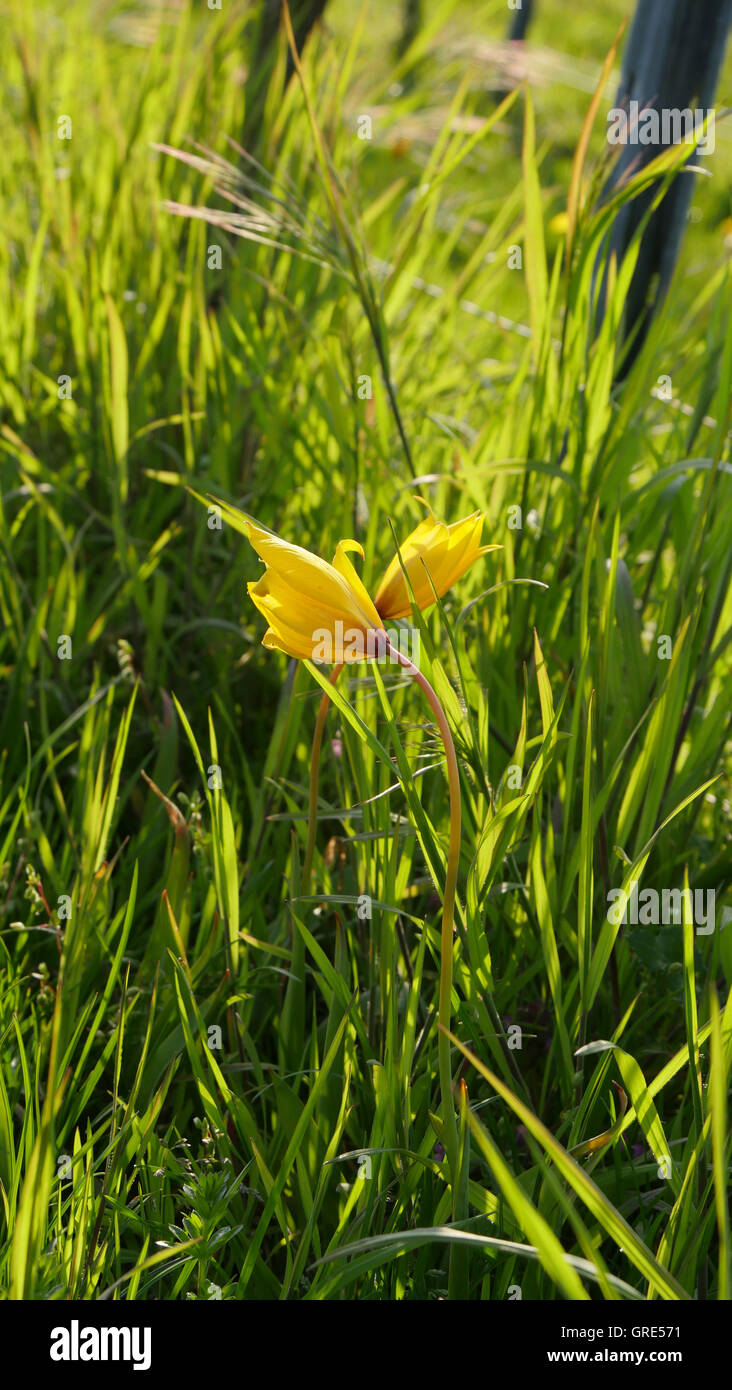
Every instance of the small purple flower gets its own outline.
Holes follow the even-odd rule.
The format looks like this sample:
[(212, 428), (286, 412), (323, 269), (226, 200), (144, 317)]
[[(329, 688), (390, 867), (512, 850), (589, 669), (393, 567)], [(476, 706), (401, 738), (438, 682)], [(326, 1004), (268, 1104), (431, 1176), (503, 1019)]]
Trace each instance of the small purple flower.
[(335, 757), (340, 758), (342, 754), (342, 740), (336, 736), (331, 741), (332, 750)]

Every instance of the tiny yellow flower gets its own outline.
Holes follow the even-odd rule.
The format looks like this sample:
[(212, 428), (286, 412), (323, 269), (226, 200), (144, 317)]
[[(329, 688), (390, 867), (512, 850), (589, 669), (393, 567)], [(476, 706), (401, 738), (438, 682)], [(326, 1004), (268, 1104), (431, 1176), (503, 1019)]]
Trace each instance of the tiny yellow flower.
[[(429, 516), (423, 519), (400, 547), (402, 563), (407, 573), (418, 608), (423, 611), (435, 602), (435, 594), (441, 598), (481, 555), (500, 547), (479, 545), (484, 515), (479, 511), (449, 526), (435, 518), (430, 509)], [(383, 619), (398, 619), (411, 614), (410, 593), (397, 555), (390, 563), (376, 593), (374, 604)]]

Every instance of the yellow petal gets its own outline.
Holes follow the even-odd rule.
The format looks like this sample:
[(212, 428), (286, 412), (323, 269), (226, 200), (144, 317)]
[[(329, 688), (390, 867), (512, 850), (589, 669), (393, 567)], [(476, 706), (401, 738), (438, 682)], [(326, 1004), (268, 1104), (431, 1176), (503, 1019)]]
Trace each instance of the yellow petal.
[(259, 582), (247, 586), (250, 597), (269, 625), (262, 644), (268, 647), (276, 647), (290, 655), (308, 659), (312, 658), (313, 642), (313, 622), (312, 617), (306, 628), (288, 620), (286, 609), (269, 594), (266, 575)]
[(295, 602), (297, 596), (282, 577), (269, 570), (255, 583), (248, 585), (250, 597), (270, 625), (264, 645), (277, 648), (299, 658), (314, 659), (316, 647), (322, 650), (323, 633), (329, 634), (329, 649), (334, 662), (344, 659), (342, 655), (343, 644), (354, 632), (361, 636), (366, 632), (361, 624), (355, 622), (346, 614), (334, 618), (332, 611), (312, 601), (305, 607)]
[(280, 650), (286, 655), (300, 659), (311, 659), (312, 650), (291, 644), (282, 634), (272, 627), (268, 627), (262, 639), (262, 645), (269, 650)]
[[(344, 633), (341, 619), (332, 625), (322, 624), (319, 628), (317, 620), (313, 620), (306, 630), (292, 625), (281, 607), (269, 600), (267, 596), (252, 594), (252, 599), (269, 624), (263, 639), (263, 645), (270, 649), (278, 649), (295, 658), (321, 661), (325, 659), (330, 664), (341, 663), (346, 660), (360, 660), (368, 648), (361, 628), (349, 629)], [(355, 652), (350, 650), (349, 644), (355, 631), (357, 640)], [(323, 639), (326, 635), (326, 655), (323, 651)]]
[(382, 625), (378, 613), (360, 577), (347, 556), (347, 552), (358, 552), (364, 559), (364, 552), (362, 546), (352, 538), (339, 541), (333, 561), (333, 566), (346, 580), (356, 595), (360, 605), (369, 617), (371, 626), (379, 629)]
[[(411, 604), (398, 553), (389, 564), (375, 596), (374, 603), (382, 618), (395, 618), (405, 616), (411, 612)], [(402, 562), (408, 573), (413, 587), (421, 583), (429, 586), (418, 558), (430, 541), (434, 542), (438, 534), (435, 521), (431, 519), (420, 522), (418, 526), (400, 546)], [(422, 606), (417, 598), (418, 606)]]
[(279, 571), (268, 567), (257, 582), (248, 586), (250, 594), (255, 601), (259, 598), (266, 599), (268, 608), (282, 615), (291, 627), (307, 634), (315, 627), (331, 626), (338, 619), (349, 625), (360, 629), (365, 626), (361, 621), (357, 621), (352, 610), (342, 605), (337, 609), (312, 594), (305, 596), (303, 590), (297, 587)]
[[(478, 511), (449, 526), (436, 520), (432, 515), (420, 522), (400, 548), (404, 566), (407, 572), (417, 606), (421, 609), (429, 607), (435, 600), (435, 592), (441, 598), (486, 549), (479, 546), (484, 514)], [(411, 611), (410, 595), (397, 555), (387, 569), (375, 596), (375, 605), (383, 620), (407, 617)]]
[(317, 555), (248, 523), (249, 538), (254, 548), (268, 567), (268, 573), (275, 574), (290, 585), (293, 603), (306, 615), (315, 602), (321, 610), (330, 612), (333, 621), (338, 618), (347, 623), (368, 629), (380, 623), (371, 600), (364, 608), (360, 595), (340, 572)]

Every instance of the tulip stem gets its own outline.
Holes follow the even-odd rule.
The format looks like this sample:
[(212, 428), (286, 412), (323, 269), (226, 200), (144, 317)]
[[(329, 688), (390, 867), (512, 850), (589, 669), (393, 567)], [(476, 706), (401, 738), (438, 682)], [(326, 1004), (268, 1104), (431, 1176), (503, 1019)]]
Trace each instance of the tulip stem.
[[(442, 915), (440, 977), (438, 1019), (441, 1026), (438, 1041), (438, 1061), (445, 1148), (454, 1184), (457, 1174), (458, 1138), (453, 1091), (449, 1032), (451, 1024), (452, 961), (453, 955), (454, 909), (461, 838), (461, 801), (458, 764), (453, 739), (444, 710), (433, 688), (416, 666), (387, 640), (386, 649), (420, 687), (434, 715), (446, 752), (450, 808), (450, 831)], [(307, 835), (302, 878), (302, 894), (309, 894), (316, 837), (319, 765), (325, 721), (331, 701), (327, 692), (323, 692), (316, 719), (311, 754)], [(329, 681), (334, 685), (343, 669), (342, 664), (334, 667)]]
[(450, 829), (442, 914), (440, 979), (438, 1013), (439, 1024), (438, 1055), (440, 1086), (446, 1151), (455, 1189), (457, 1177), (458, 1138), (453, 1091), (449, 1033), (451, 1022), (451, 1007), (454, 913), (461, 835), (461, 800), (458, 763), (453, 739), (444, 710), (433, 688), (416, 666), (387, 640), (387, 649), (420, 687), (432, 710), (445, 748), (449, 789)]
[[(316, 838), (319, 764), (325, 722), (329, 706), (331, 702), (328, 694), (323, 692), (317, 715), (313, 738), (310, 768), (308, 820), (305, 854), (303, 867), (301, 892), (305, 897), (309, 893)], [(331, 684), (335, 684), (343, 668), (342, 663), (333, 668), (330, 677)]]

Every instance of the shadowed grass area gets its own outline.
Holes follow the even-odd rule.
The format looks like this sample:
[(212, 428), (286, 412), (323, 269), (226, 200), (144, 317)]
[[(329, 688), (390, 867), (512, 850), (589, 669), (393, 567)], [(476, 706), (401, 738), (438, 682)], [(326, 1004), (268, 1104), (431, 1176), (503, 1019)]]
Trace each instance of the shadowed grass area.
[[(621, 311), (634, 256), (610, 270), (603, 327), (592, 333), (611, 209), (595, 205), (607, 165), (603, 98), (585, 164), (573, 159), (591, 97), (531, 83), (496, 99), (493, 70), (460, 43), (476, 20), (464, 7), (439, 6), (401, 61), (373, 41), (380, 22), (336, 6), (284, 91), (283, 43), (254, 148), (241, 151), (254, 11), (68, 5), (61, 16), (11, 4), (3, 96), (8, 121), (0, 186), (0, 1286), (6, 1298), (506, 1299), (518, 1284), (524, 1298), (729, 1298), (728, 1098), (732, 1051), (730, 752), (732, 306), (722, 222), (731, 156), (722, 138), (670, 299), (621, 386)], [(369, 591), (421, 515), (421, 496), (448, 522), (481, 508), (488, 554), (428, 614), (417, 616), (422, 670), (443, 703), (457, 749), (463, 809), (450, 997), (459, 1161), (451, 1182), (439, 1109), (437, 1007), (449, 813), (443, 748), (419, 694), (396, 667), (360, 664), (341, 676), (324, 731), (312, 881), (303, 881), (312, 739), (320, 693), (315, 670), (260, 647), (263, 625), (244, 588), (261, 567), (237, 526), (235, 507), (330, 560), (342, 536), (360, 540)], [(588, 23), (575, 14), (554, 42), (600, 70), (623, 5)], [(714, 896), (712, 916), (653, 923), (653, 898), (685, 887)], [(610, 893), (637, 883), (627, 923), (612, 920)], [(506, 6), (487, 6), (484, 40), (504, 34)]]

